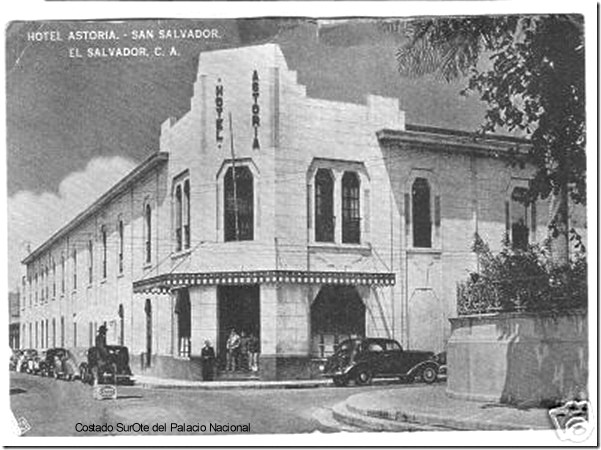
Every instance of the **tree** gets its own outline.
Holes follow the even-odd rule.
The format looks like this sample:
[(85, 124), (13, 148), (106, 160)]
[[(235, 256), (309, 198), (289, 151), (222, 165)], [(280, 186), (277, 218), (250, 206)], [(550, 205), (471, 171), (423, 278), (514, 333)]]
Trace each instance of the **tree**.
[(578, 204), (586, 205), (585, 102), (585, 78), (583, 17), (575, 15), (546, 15), (542, 16), (466, 17), (418, 20), (410, 24), (408, 42), (396, 52), (400, 73), (409, 76), (437, 74), (447, 81), (461, 77), (468, 77), (468, 85), (462, 93), (476, 92), (488, 106), (480, 132), (492, 132), (501, 127), (509, 131), (519, 130), (531, 140), (529, 158), (536, 168), (536, 173), (531, 183), (528, 196), (529, 200), (552, 198), (549, 226), (553, 259), (559, 266), (569, 264), (569, 232), (569, 199)]

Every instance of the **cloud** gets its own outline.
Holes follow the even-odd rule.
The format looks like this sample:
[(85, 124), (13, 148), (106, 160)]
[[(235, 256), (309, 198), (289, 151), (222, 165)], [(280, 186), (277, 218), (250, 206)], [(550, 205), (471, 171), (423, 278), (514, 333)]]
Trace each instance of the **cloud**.
[(20, 262), (27, 254), (28, 245), (32, 251), (92, 203), (136, 166), (135, 162), (127, 158), (117, 157), (100, 157), (92, 159), (83, 170), (69, 174), (59, 185), (58, 193), (44, 192), (40, 194), (29, 191), (20, 191), (8, 198), (8, 263), (9, 287), (12, 291), (17, 287), (21, 276), (24, 272)]

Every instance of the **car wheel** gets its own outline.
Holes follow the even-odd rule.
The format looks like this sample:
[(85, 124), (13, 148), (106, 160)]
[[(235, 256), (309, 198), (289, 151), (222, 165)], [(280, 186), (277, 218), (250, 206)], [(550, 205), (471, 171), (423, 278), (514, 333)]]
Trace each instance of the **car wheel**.
[(370, 384), (372, 379), (372, 374), (370, 370), (365, 368), (358, 370), (355, 376), (355, 380), (356, 384), (362, 386)]
[(421, 373), (421, 377), (424, 382), (428, 384), (430, 384), (437, 380), (437, 375), (438, 375), (437, 371), (434, 367), (428, 366), (423, 369)]
[(336, 387), (344, 387), (348, 385), (348, 380), (346, 377), (342, 376), (335, 376), (337, 377), (333, 377), (333, 382)]

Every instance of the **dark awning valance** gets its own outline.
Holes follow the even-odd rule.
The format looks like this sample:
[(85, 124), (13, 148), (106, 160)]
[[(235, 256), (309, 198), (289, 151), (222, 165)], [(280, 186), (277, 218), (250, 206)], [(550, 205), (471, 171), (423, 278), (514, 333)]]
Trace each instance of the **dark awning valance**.
[(219, 272), (203, 273), (177, 273), (165, 274), (146, 279), (135, 281), (133, 287), (135, 293), (164, 293), (174, 289), (193, 286), (206, 285), (238, 285), (276, 283), (309, 284), (358, 285), (395, 285), (395, 273), (340, 272), (320, 272), (276, 270), (272, 271)]

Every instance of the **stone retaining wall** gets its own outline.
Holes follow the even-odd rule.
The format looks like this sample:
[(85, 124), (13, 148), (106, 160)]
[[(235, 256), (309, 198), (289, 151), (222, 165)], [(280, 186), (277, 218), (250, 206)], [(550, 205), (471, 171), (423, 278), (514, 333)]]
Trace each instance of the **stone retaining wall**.
[(451, 319), (452, 334), (448, 344), (448, 371), (447, 394), (453, 397), (473, 400), (535, 405), (556, 403), (560, 401), (588, 396), (588, 336), (587, 315), (585, 311), (573, 311), (559, 315), (548, 313), (505, 313), (467, 316)]

